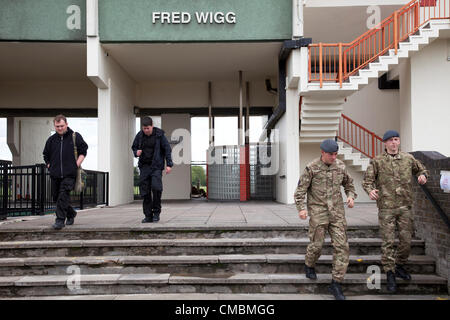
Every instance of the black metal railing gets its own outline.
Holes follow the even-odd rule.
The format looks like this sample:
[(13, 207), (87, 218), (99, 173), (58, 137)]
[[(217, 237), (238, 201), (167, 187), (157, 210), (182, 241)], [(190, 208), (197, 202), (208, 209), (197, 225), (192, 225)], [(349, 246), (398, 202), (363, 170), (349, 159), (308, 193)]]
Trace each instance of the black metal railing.
[[(0, 217), (3, 218), (15, 216), (42, 215), (47, 213), (54, 212), (55, 204), (52, 197), (51, 180), (48, 170), (44, 164), (39, 164), (27, 166), (12, 166), (9, 164), (0, 164), (0, 195), (1, 199), (0, 210)], [(93, 207), (104, 204), (108, 205), (108, 196), (109, 174), (104, 172), (85, 170), (87, 174), (86, 187), (82, 193), (71, 192), (71, 205), (75, 208), (83, 209), (87, 207)]]

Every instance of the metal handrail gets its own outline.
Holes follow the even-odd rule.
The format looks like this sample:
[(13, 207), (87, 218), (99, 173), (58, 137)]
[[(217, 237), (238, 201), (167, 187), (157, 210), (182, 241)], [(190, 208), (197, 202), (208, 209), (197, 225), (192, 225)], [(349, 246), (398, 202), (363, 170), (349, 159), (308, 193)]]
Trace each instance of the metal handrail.
[(321, 89), (325, 81), (339, 82), (341, 88), (344, 81), (361, 69), (366, 67), (370, 63), (374, 61), (380, 56), (385, 54), (390, 49), (394, 49), (396, 55), (398, 51), (399, 43), (418, 31), (421, 26), (434, 19), (450, 19), (450, 0), (412, 0), (376, 26), (349, 43), (309, 44), (309, 82), (320, 82)]
[(337, 137), (340, 140), (348, 144), (363, 154), (370, 158), (373, 158), (377, 155), (383, 152), (383, 145), (382, 138), (377, 135), (363, 126), (357, 123), (353, 120), (343, 114), (342, 113)]

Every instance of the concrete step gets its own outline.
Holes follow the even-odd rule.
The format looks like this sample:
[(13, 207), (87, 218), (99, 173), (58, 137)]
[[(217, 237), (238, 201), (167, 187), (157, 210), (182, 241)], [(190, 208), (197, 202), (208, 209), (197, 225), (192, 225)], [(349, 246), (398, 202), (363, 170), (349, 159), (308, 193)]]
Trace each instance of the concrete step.
[[(306, 248), (309, 243), (309, 238), (290, 239), (262, 238), (246, 239), (158, 239), (136, 240), (69, 240), (47, 241), (7, 242), (0, 242), (0, 256), (4, 258), (31, 257), (68, 257), (91, 256), (112, 256), (169, 255), (204, 255), (227, 254), (258, 254), (281, 253), (288, 254), (293, 253), (302, 254), (306, 253)], [(378, 238), (349, 238), (350, 254), (361, 255), (367, 255), (380, 254), (382, 240)], [(411, 254), (424, 255), (424, 240), (413, 239), (411, 245)], [(332, 247), (329, 237), (324, 242), (322, 254), (332, 254)]]
[[(250, 254), (246, 255), (194, 255), (188, 256), (184, 255), (168, 256), (96, 256), (74, 257), (49, 257), (27, 258), (0, 258), (0, 276), (60, 275), (67, 275), (69, 266), (78, 266), (81, 274), (132, 274), (137, 273), (141, 274), (148, 273), (184, 273), (188, 267), (189, 272), (200, 274), (207, 273), (211, 274), (242, 273), (261, 273), (265, 274), (286, 273), (302, 274), (304, 271), (305, 255), (295, 254)], [(433, 258), (426, 256), (411, 256), (405, 268), (412, 274), (435, 274), (435, 262)], [(370, 265), (380, 265), (380, 255), (351, 255), (347, 273), (364, 273)], [(332, 255), (322, 255), (316, 265), (316, 273), (332, 273)]]
[[(128, 228), (118, 227), (105, 228), (91, 227), (78, 227), (76, 224), (58, 231), (53, 230), (50, 225), (43, 228), (4, 228), (0, 230), (0, 241), (42, 241), (49, 240), (53, 241), (60, 240), (94, 240), (98, 239), (109, 240), (119, 240), (124, 239), (128, 240), (151, 239), (197, 239), (262, 238), (296, 238), (308, 237), (308, 227), (299, 225), (295, 226), (265, 225), (253, 226), (236, 226), (174, 227), (147, 224), (141, 227), (132, 227)], [(365, 238), (363, 237), (373, 238), (379, 236), (378, 230), (378, 226), (348, 226), (347, 231), (348, 237)]]
[[(307, 279), (304, 274), (275, 274), (231, 273), (222, 275), (212, 274), (165, 274), (99, 274), (74, 276), (67, 275), (0, 277), (0, 297), (54, 296), (59, 295), (91, 295), (118, 294), (187, 293), (292, 293), (327, 294), (331, 278), (331, 274), (318, 274), (318, 280)], [(412, 281), (397, 280), (399, 294), (447, 294), (447, 279), (433, 275), (412, 274)], [(343, 290), (346, 295), (356, 295), (386, 293), (386, 279), (384, 274), (379, 275), (381, 279), (380, 290), (374, 289), (370, 290), (367, 285), (368, 274), (364, 273), (348, 274), (342, 284)]]
[[(211, 300), (275, 300), (336, 300), (331, 294), (307, 294), (261, 293), (250, 294), (246, 293), (226, 293), (222, 294), (216, 293), (180, 293), (156, 294), (116, 294), (94, 295), (81, 295), (59, 296), (32, 296), (16, 298), (0, 298), (0, 300), (90, 300), (88, 301), (97, 300)], [(371, 301), (376, 300), (421, 300), (419, 301), (429, 300), (442, 301), (449, 300), (450, 298), (447, 294), (441, 294), (417, 295), (411, 294), (407, 295), (397, 294), (392, 295), (386, 294), (375, 294), (371, 294), (346, 296), (346, 300), (367, 300)]]

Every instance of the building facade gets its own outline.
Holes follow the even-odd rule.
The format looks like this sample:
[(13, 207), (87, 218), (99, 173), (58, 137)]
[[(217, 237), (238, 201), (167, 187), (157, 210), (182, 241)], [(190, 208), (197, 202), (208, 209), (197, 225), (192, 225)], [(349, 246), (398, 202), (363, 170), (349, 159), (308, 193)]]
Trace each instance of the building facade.
[[(358, 185), (369, 156), (354, 137), (346, 139), (339, 129), (343, 114), (366, 131), (353, 135), (374, 133), (380, 137), (387, 128), (400, 130), (403, 151), (437, 151), (449, 157), (450, 145), (446, 141), (450, 131), (447, 121), (450, 117), (450, 71), (449, 0), (413, 1), (411, 9), (403, 7), (410, 1), (390, 0), (357, 1), (293, 0), (187, 0), (20, 0), (16, 1), (0, 0), (0, 116), (8, 118), (8, 143), (15, 165), (41, 161), (41, 151), (38, 146), (43, 145), (52, 127), (51, 118), (59, 112), (72, 117), (98, 117), (98, 170), (110, 172), (110, 206), (133, 202), (133, 159), (130, 148), (135, 132), (135, 118), (147, 115), (161, 116), (163, 128), (170, 139), (183, 149), (183, 159), (166, 179), (164, 196), (168, 199), (190, 199), (190, 147), (195, 141), (177, 136), (178, 129), (190, 130), (190, 118), (194, 115), (214, 117), (220, 115), (239, 116), (240, 128), (245, 129), (244, 112), (248, 104), (250, 115), (268, 115), (266, 127), (272, 133), (261, 137), (261, 141), (270, 139), (277, 144), (277, 170), (274, 177), (275, 199), (282, 203), (293, 203), (293, 196), (300, 174), (307, 163), (319, 155), (319, 141), (337, 136), (344, 141), (342, 157), (346, 159)], [(389, 19), (396, 12), (397, 31), (408, 26), (430, 29), (408, 47), (399, 36), (390, 60), (374, 57), (381, 52), (390, 54), (390, 48), (374, 48), (383, 41), (391, 46), (389, 30), (374, 37), (366, 33)], [(360, 188), (358, 201), (369, 201)], [(245, 145), (244, 133), (240, 133), (239, 145)], [(423, 25), (431, 18), (440, 25)], [(361, 61), (355, 63), (356, 43)], [(364, 37), (371, 40), (362, 44)]]

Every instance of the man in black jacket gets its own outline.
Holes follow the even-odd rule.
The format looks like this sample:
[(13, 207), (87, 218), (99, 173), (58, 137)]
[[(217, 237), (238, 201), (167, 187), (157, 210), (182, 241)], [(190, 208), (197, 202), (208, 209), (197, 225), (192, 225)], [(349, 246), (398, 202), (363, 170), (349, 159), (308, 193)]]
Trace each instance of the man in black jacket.
[(76, 132), (76, 145), (79, 159), (75, 160), (73, 137), (73, 132), (68, 126), (66, 117), (62, 115), (57, 115), (54, 119), (54, 125), (56, 133), (51, 136), (47, 139), (43, 153), (45, 163), (50, 173), (52, 188), (52, 193), (53, 199), (56, 203), (56, 219), (55, 223), (52, 227), (57, 230), (62, 229), (65, 225), (73, 225), (76, 212), (70, 205), (70, 192), (74, 189), (77, 171), (84, 159), (87, 153), (88, 146), (85, 142), (80, 134)]
[(167, 139), (164, 135), (164, 131), (158, 128), (153, 126), (153, 120), (149, 117), (144, 117), (141, 124), (142, 130), (136, 136), (133, 143), (132, 148), (135, 157), (139, 157), (138, 165), (140, 172), (139, 186), (141, 197), (143, 197), (143, 210), (145, 217), (141, 223), (157, 222), (160, 220), (161, 204), (161, 197), (163, 189), (162, 182), (162, 172), (164, 169), (164, 160), (167, 162), (166, 173), (169, 174), (173, 165), (171, 154), (171, 148)]

